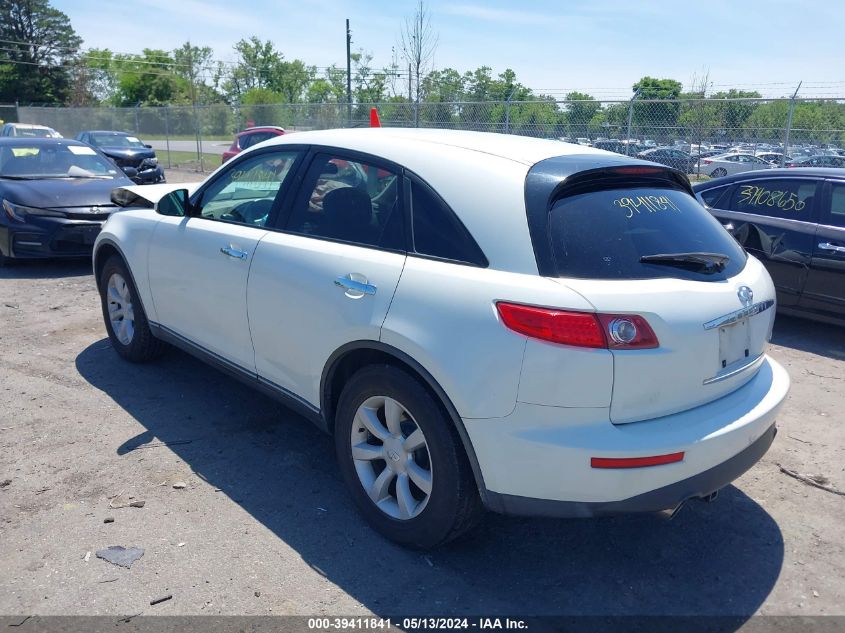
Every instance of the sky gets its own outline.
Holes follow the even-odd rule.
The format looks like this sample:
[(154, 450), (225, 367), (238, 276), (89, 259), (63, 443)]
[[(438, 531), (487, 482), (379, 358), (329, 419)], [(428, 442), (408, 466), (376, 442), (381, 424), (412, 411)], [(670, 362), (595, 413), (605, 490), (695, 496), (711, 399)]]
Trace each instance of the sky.
[[(838, 0), (605, 0), (494, 0), (428, 0), (433, 29), (439, 35), (433, 66), (454, 68), (462, 72), (487, 64), (497, 74), (511, 67), (520, 82), (539, 93), (560, 95), (575, 89), (605, 99), (630, 97), (632, 84), (644, 76), (676, 79), (687, 87), (709, 71), (710, 93), (733, 88), (754, 90), (771, 97), (791, 94), (802, 80), (801, 96), (845, 96), (845, 48), (842, 44), (842, 29), (845, 24), (845, 3)], [(287, 59), (298, 59), (315, 66), (345, 65), (345, 18), (350, 18), (354, 49), (372, 53), (374, 68), (389, 64), (405, 18), (414, 16), (416, 0), (144, 0), (140, 3), (108, 0), (52, 0), (53, 6), (65, 12), (87, 48), (108, 48), (116, 52), (138, 53), (144, 48), (174, 49), (186, 41), (213, 48), (217, 59), (235, 61), (234, 42), (252, 36), (271, 40)]]

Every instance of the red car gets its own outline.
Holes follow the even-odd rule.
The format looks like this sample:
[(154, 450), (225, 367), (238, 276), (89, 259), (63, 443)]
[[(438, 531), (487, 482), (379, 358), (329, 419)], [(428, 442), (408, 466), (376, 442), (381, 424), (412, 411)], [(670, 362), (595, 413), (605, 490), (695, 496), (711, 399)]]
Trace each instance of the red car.
[(267, 140), (276, 136), (285, 135), (285, 129), (275, 126), (257, 126), (247, 128), (241, 132), (237, 133), (230, 148), (225, 151), (222, 156), (222, 162), (224, 163), (241, 151), (246, 149), (260, 142)]

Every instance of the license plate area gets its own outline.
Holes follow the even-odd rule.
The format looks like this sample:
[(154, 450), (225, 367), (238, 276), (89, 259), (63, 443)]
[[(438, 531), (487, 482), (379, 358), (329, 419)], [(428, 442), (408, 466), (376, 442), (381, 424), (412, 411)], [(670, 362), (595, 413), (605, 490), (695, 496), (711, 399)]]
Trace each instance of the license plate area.
[(749, 319), (747, 318), (732, 324), (719, 327), (719, 365), (717, 372), (725, 369), (738, 362), (744, 362), (749, 358), (751, 350), (751, 340)]

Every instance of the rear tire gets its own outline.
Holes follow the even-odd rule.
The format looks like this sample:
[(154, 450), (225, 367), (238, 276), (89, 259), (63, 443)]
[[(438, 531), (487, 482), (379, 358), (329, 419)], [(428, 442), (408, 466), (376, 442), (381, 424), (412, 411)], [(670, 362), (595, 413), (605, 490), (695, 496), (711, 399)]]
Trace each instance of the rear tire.
[(723, 168), (717, 168), (710, 174), (712, 178), (717, 178), (722, 177), (727, 175), (727, 171)]
[(336, 451), (341, 473), (361, 514), (372, 527), (387, 538), (406, 546), (427, 549), (443, 544), (470, 530), (478, 523), (483, 510), (467, 456), (454, 426), (434, 397), (413, 377), (400, 368), (387, 365), (374, 365), (362, 369), (351, 378), (342, 391), (338, 405), (334, 433)]
[(114, 348), (120, 356), (129, 361), (138, 363), (157, 358), (164, 351), (165, 344), (153, 336), (137, 291), (124, 261), (118, 255), (113, 255), (105, 264), (101, 273), (99, 284), (104, 321), (109, 338)]

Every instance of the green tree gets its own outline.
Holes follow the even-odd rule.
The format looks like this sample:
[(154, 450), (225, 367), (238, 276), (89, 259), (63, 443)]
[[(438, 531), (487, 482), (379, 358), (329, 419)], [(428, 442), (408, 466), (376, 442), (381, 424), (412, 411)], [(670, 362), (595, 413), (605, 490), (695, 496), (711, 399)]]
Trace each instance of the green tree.
[(601, 104), (596, 101), (593, 96), (585, 93), (575, 92), (571, 92), (566, 95), (566, 121), (569, 125), (569, 135), (574, 137), (585, 136), (588, 134), (588, 128), (590, 123), (596, 115), (601, 109)]
[(69, 70), (76, 67), (76, 60), (82, 40), (75, 32), (65, 14), (51, 7), (48, 0), (1, 0), (0, 5), (0, 37), (3, 41), (0, 52), (0, 102), (37, 102), (62, 103), (67, 100), (71, 90), (71, 77)]

